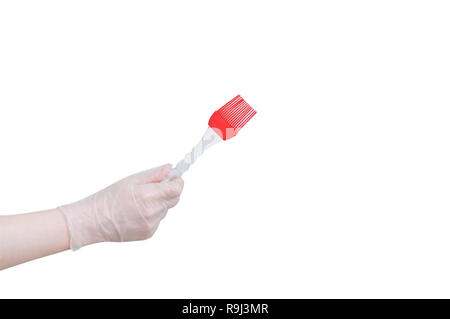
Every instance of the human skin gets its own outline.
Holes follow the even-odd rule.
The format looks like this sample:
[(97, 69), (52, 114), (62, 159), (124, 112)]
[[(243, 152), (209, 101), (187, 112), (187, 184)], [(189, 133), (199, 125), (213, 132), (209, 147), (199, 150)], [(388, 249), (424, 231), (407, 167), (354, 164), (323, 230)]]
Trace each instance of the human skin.
[(70, 248), (70, 236), (64, 216), (58, 209), (52, 209), (44, 211), (23, 214), (4, 216), (0, 216), (0, 269), (4, 269), (19, 264), (32, 260), (67, 250)]

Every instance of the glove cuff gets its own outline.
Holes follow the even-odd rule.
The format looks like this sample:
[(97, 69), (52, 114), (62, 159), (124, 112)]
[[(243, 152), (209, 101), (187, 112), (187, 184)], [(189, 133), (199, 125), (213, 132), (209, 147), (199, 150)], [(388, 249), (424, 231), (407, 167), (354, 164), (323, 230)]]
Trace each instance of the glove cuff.
[(97, 223), (95, 219), (96, 214), (93, 210), (94, 196), (91, 196), (80, 201), (67, 205), (59, 206), (58, 208), (62, 213), (66, 220), (70, 235), (70, 248), (75, 251), (86, 245), (105, 241), (103, 237), (96, 227)]

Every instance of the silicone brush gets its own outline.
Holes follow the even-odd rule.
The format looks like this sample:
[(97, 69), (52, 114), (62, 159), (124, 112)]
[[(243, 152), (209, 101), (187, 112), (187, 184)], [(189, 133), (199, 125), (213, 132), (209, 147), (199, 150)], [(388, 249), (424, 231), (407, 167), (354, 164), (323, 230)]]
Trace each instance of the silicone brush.
[(223, 140), (223, 141), (228, 140), (237, 135), (240, 130), (257, 112), (239, 95), (237, 96), (224, 105), (219, 109), (213, 113), (209, 120), (208, 125), (209, 126), (201, 140), (176, 166), (169, 174), (168, 179), (173, 176), (180, 176), (189, 169), (189, 168), (207, 148)]

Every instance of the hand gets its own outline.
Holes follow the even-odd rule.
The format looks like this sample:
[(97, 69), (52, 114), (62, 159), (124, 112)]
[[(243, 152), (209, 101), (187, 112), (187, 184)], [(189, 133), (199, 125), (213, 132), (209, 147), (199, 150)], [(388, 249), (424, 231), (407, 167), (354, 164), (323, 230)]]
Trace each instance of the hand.
[(165, 216), (168, 210), (177, 204), (183, 188), (183, 180), (179, 177), (174, 177), (167, 181), (162, 182), (168, 175), (171, 169), (171, 165), (165, 165), (130, 176), (78, 202), (59, 207), (66, 219), (70, 233), (70, 246), (74, 251), (88, 244), (109, 241), (128, 241), (143, 240), (151, 237), (158, 227), (160, 222)]

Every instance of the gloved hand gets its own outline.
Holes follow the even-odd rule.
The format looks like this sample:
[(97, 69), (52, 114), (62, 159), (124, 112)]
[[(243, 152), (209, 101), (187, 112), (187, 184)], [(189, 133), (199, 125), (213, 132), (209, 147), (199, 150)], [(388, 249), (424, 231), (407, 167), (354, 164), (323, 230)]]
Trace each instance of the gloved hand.
[(179, 177), (174, 177), (167, 181), (162, 182), (168, 175), (171, 169), (171, 165), (165, 165), (130, 176), (80, 201), (67, 205), (59, 207), (66, 219), (70, 234), (70, 245), (73, 251), (87, 245), (107, 241), (127, 241), (142, 240), (152, 237), (160, 222), (165, 216), (168, 210), (177, 204), (183, 188), (183, 180)]

